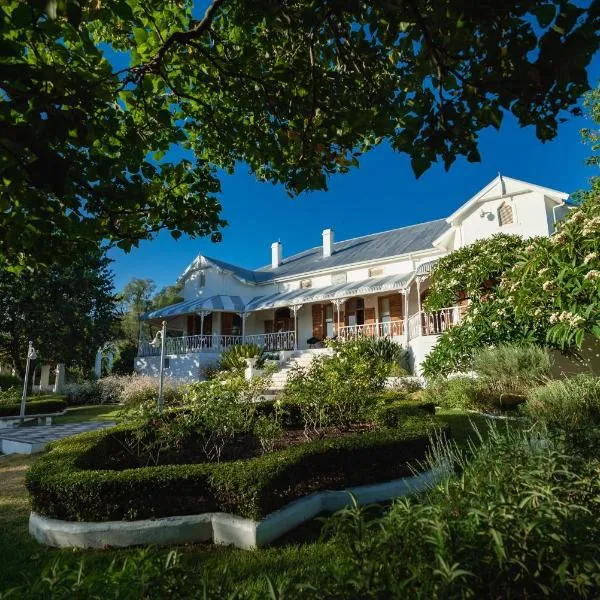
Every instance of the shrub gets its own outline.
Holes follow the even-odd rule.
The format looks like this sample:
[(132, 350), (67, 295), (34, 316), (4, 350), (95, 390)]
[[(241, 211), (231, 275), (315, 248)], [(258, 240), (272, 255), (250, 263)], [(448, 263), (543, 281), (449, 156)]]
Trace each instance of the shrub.
[(553, 431), (565, 431), (567, 435), (575, 440), (584, 440), (591, 433), (600, 426), (600, 378), (581, 374), (571, 378), (553, 381), (544, 386), (533, 389), (528, 395), (527, 402), (522, 408), (523, 412), (528, 415), (536, 422), (543, 424)]
[(9, 387), (11, 388), (0, 389), (0, 404), (13, 404), (20, 401), (22, 391), (15, 387)]
[(592, 598), (600, 596), (600, 563), (597, 549), (600, 542), (600, 531), (597, 525), (597, 499), (600, 494), (600, 464), (598, 460), (582, 461), (576, 453), (571, 454), (557, 441), (541, 440), (530, 432), (513, 430), (504, 436), (496, 430), (468, 464), (454, 451), (445, 457), (456, 460), (462, 474), (439, 485), (424, 500), (415, 497), (398, 500), (383, 518), (365, 508), (353, 507), (341, 512), (332, 522), (337, 559), (327, 568), (327, 574), (311, 580), (311, 592), (303, 594), (301, 585), (285, 589), (289, 597), (350, 598), (444, 598), (450, 600), (468, 598), (538, 598), (545, 597)]
[(479, 407), (477, 400), (477, 383), (473, 378), (460, 376), (461, 377), (441, 378), (430, 381), (427, 386), (423, 391), (422, 396), (423, 400), (446, 409), (475, 409)]
[(282, 435), (284, 430), (282, 425), (278, 419), (272, 418), (262, 415), (255, 420), (253, 428), (253, 432), (259, 440), (264, 453), (272, 452), (274, 449), (275, 443)]
[(372, 352), (373, 344), (364, 337), (354, 341), (341, 343), (333, 343), (334, 356), (320, 356), (313, 359), (308, 368), (296, 368), (290, 373), (283, 392), (284, 403), (296, 406), (303, 416), (306, 435), (319, 435), (322, 426), (331, 425), (344, 429), (360, 420), (373, 394), (383, 388), (387, 372), (388, 365)]
[[(128, 409), (134, 408), (144, 405), (153, 405), (157, 402), (159, 381), (158, 378), (141, 375), (133, 375), (128, 377), (123, 378), (123, 383), (120, 395), (120, 401)], [(165, 377), (163, 384), (163, 395), (165, 405), (173, 405), (178, 403), (182, 400), (183, 394), (183, 386), (178, 386), (176, 381)]]
[(8, 374), (0, 374), (0, 390), (6, 390), (12, 388), (19, 388), (23, 386), (23, 383), (19, 377)]
[(73, 405), (79, 405), (98, 404), (102, 403), (102, 392), (101, 388), (96, 380), (90, 380), (80, 383), (68, 383), (63, 386), (62, 392), (66, 398), (68, 404)]
[(222, 370), (244, 370), (246, 366), (245, 358), (255, 358), (260, 359), (263, 354), (263, 349), (257, 345), (253, 344), (241, 344), (239, 345), (231, 346), (223, 351), (220, 356), (219, 365)]
[[(63, 399), (55, 398), (31, 400), (26, 402), (25, 415), (28, 416), (42, 414), (49, 414), (62, 412), (67, 408), (67, 404)], [(15, 403), (13, 404), (0, 404), (0, 417), (6, 417), (19, 416), (20, 412), (20, 403)]]
[(207, 461), (218, 462), (224, 449), (238, 434), (251, 432), (252, 426), (252, 417), (254, 410), (254, 400), (264, 393), (268, 380), (257, 378), (247, 381), (244, 376), (223, 373), (211, 380), (198, 382), (178, 389), (170, 388), (171, 397), (164, 412), (158, 414), (155, 402), (156, 392), (149, 398), (129, 407), (123, 416), (125, 421), (135, 424), (134, 436), (125, 440), (128, 451), (138, 457), (145, 456), (148, 462), (157, 463), (162, 451), (174, 449), (183, 450), (192, 442), (199, 446)]
[[(409, 393), (413, 393), (418, 392), (423, 389), (423, 384), (420, 378), (415, 376), (399, 376), (389, 387), (393, 390)], [(391, 372), (389, 376), (393, 376)]]
[[(259, 519), (297, 498), (321, 489), (343, 489), (350, 486), (386, 481), (411, 474), (406, 462), (424, 458), (431, 426), (420, 422), (401, 430), (376, 431), (333, 439), (322, 439), (294, 446), (255, 458), (227, 462), (156, 466), (131, 469), (107, 470), (107, 458), (121, 445), (124, 436), (131, 433), (131, 426), (121, 426), (108, 430), (88, 433), (52, 443), (48, 452), (36, 461), (26, 475), (27, 486), (31, 495), (33, 510), (48, 517), (79, 521), (85, 520), (98, 521), (149, 518), (217, 511), (228, 512), (252, 519)], [(89, 465), (99, 465), (97, 471)]]
[(478, 374), (480, 381), (491, 391), (498, 394), (522, 394), (532, 387), (540, 384), (549, 378), (552, 364), (548, 349), (531, 344), (514, 344), (503, 344), (492, 347), (482, 348), (474, 355), (473, 364), (473, 370)]

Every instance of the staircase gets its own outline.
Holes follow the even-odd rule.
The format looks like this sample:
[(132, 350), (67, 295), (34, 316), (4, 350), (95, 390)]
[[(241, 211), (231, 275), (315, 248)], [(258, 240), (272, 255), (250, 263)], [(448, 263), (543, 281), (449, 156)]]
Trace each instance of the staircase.
[(272, 376), (272, 383), (265, 395), (265, 399), (272, 399), (278, 395), (283, 389), (290, 373), (296, 367), (307, 368), (315, 357), (332, 354), (333, 350), (329, 348), (322, 348), (320, 349), (311, 349), (295, 351), (289, 358), (282, 363), (279, 371), (275, 372)]

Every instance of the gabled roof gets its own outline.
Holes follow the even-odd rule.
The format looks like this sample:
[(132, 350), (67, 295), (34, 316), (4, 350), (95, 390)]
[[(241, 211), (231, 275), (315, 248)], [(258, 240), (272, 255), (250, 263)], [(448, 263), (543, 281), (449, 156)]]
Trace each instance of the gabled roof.
[(359, 263), (395, 257), (410, 253), (428, 250), (433, 250), (432, 242), (444, 232), (450, 228), (445, 219), (432, 221), (400, 228), (380, 233), (372, 234), (334, 243), (332, 256), (323, 257), (322, 246), (318, 246), (284, 259), (279, 267), (273, 269), (270, 265), (259, 268), (258, 272), (262, 274), (269, 274), (272, 279), (292, 276)]
[(198, 255), (190, 265), (186, 269), (180, 277), (180, 281), (184, 279), (194, 271), (204, 266), (212, 266), (219, 270), (230, 272), (234, 276), (244, 282), (254, 284), (270, 280), (271, 276), (267, 274), (237, 266), (230, 263), (202, 255)]
[(254, 284), (266, 283), (281, 278), (306, 274), (322, 270), (342, 267), (353, 264), (395, 257), (406, 254), (434, 249), (432, 242), (450, 228), (445, 219), (432, 221), (404, 227), (384, 232), (371, 234), (334, 243), (332, 256), (323, 257), (322, 246), (318, 246), (284, 259), (279, 267), (274, 269), (269, 265), (253, 270), (248, 269), (206, 256), (200, 255), (190, 264), (179, 279), (184, 279), (194, 271), (205, 266), (212, 266), (220, 270), (229, 272), (235, 277), (247, 283)]
[(512, 183), (521, 186), (523, 191), (537, 191), (547, 196), (556, 202), (561, 204), (569, 198), (569, 194), (550, 188), (541, 186), (499, 174), (494, 179), (471, 198), (463, 204), (446, 219), (448, 223), (454, 222), (459, 217), (476, 205), (487, 200), (485, 197), (494, 187), (499, 185), (502, 191), (501, 195), (511, 196), (511, 192), (505, 193), (505, 183)]

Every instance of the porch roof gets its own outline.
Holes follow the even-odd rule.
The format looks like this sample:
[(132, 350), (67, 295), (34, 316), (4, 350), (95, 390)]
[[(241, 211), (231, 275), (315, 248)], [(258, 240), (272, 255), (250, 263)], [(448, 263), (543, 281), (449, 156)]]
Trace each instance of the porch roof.
[(338, 285), (309, 289), (298, 289), (286, 292), (277, 293), (254, 299), (247, 305), (247, 310), (251, 311), (288, 306), (325, 300), (341, 299), (358, 295), (381, 292), (391, 290), (401, 290), (405, 288), (412, 277), (413, 273), (367, 279)]
[(203, 297), (170, 305), (150, 312), (144, 313), (141, 317), (142, 320), (161, 319), (187, 314), (193, 314), (203, 310), (214, 312), (244, 312), (248, 303), (252, 300), (259, 300), (260, 296), (252, 298), (232, 295), (214, 295), (209, 297)]

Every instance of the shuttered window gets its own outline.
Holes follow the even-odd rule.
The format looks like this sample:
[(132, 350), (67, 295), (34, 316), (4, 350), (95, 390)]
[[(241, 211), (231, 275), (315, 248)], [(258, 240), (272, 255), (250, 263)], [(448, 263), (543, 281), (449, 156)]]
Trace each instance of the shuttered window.
[(512, 207), (505, 202), (504, 201), (500, 207), (499, 206), (498, 213), (498, 221), (500, 226), (511, 224), (514, 222), (513, 215), (513, 211)]

